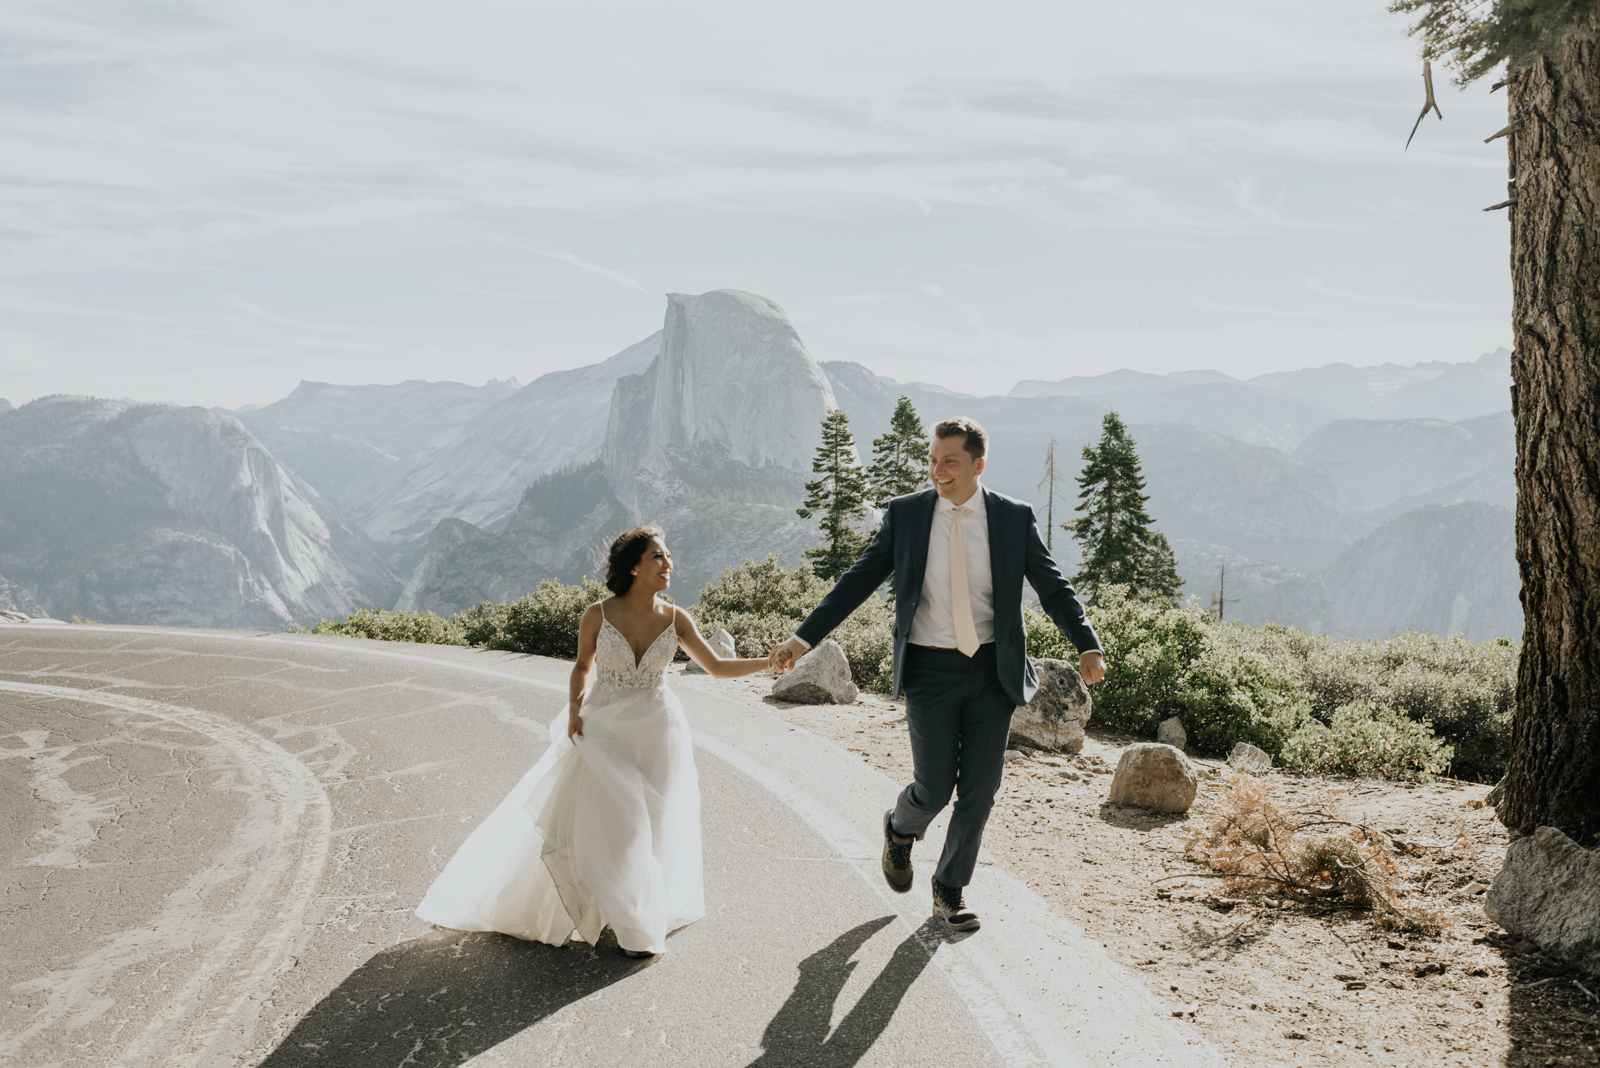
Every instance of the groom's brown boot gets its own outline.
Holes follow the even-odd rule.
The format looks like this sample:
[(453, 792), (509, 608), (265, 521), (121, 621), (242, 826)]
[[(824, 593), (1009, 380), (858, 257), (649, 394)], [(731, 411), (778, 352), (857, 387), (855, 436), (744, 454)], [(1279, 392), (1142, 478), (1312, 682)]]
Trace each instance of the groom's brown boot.
[(935, 878), (932, 880), (933, 900), (933, 916), (943, 919), (955, 930), (962, 931), (977, 930), (980, 926), (980, 921), (976, 913), (964, 905), (962, 888), (945, 886)]
[(903, 837), (893, 831), (891, 821), (892, 809), (885, 812), (883, 820), (884, 836), (884, 845), (882, 857), (882, 867), (885, 878), (890, 888), (899, 893), (906, 893), (912, 888), (913, 874), (911, 851), (915, 838)]

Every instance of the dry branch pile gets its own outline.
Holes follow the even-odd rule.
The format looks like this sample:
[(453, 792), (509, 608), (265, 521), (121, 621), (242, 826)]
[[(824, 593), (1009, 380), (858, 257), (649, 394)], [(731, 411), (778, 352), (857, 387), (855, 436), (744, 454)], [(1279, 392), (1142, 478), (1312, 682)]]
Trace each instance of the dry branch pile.
[(1337, 802), (1340, 791), (1328, 790), (1321, 806), (1284, 811), (1269, 799), (1276, 786), (1253, 776), (1237, 772), (1203, 814), (1186, 841), (1186, 855), (1225, 877), (1229, 891), (1244, 895), (1302, 899), (1336, 899), (1353, 906), (1379, 910), (1384, 924), (1434, 932), (1445, 922), (1441, 912), (1403, 905), (1400, 872), (1395, 860), (1396, 844), (1384, 831), (1346, 819)]

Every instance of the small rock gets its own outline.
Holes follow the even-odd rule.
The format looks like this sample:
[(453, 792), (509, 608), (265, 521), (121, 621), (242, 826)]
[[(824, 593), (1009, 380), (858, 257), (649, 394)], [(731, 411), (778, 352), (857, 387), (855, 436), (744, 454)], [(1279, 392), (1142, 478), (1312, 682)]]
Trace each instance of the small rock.
[(1158, 743), (1172, 746), (1180, 750), (1185, 749), (1187, 736), (1180, 719), (1176, 717), (1170, 717), (1159, 724), (1156, 737)]
[(792, 671), (778, 677), (772, 688), (772, 696), (784, 701), (805, 704), (854, 704), (859, 696), (859, 691), (852, 681), (848, 661), (841, 647), (833, 639), (826, 639), (799, 659)]
[[(720, 629), (707, 639), (707, 644), (719, 658), (727, 659), (737, 657), (734, 637), (725, 629)], [(707, 674), (706, 670), (691, 659), (685, 669), (685, 674)]]
[(1488, 892), (1484, 906), (1486, 914), (1510, 934), (1532, 943), (1546, 954), (1600, 978), (1600, 851), (1587, 851), (1554, 827), (1540, 827), (1533, 835), (1515, 839), (1508, 848), (1504, 865)]
[(1195, 1014), (1200, 1006), (1196, 1003), (1178, 1005), (1171, 1010), (1172, 1016), (1179, 1017)]
[(1489, 885), (1473, 879), (1473, 881), (1451, 893), (1462, 896), (1474, 896), (1482, 893), (1489, 889)]
[(1025, 756), (1021, 750), (1015, 749), (1006, 749), (1004, 757), (1005, 763), (1010, 763)]
[(1127, 748), (1121, 756), (1112, 781), (1108, 800), (1113, 804), (1137, 807), (1160, 812), (1179, 813), (1187, 811), (1194, 801), (1198, 788), (1198, 778), (1182, 751), (1170, 746), (1157, 743), (1140, 743)]
[(1414, 969), (1414, 976), (1417, 978), (1424, 978), (1428, 976), (1437, 974), (1441, 975), (1445, 973), (1447, 969), (1446, 963), (1436, 961), (1420, 965)]
[(1231, 751), (1227, 759), (1228, 765), (1236, 771), (1257, 774), (1271, 769), (1273, 765), (1271, 757), (1264, 751), (1246, 742), (1238, 742)]
[(1013, 735), (1035, 747), (1076, 753), (1081, 751), (1085, 739), (1084, 729), (1091, 716), (1092, 704), (1087, 687), (1073, 664), (1065, 660), (1037, 659), (1031, 661), (1039, 680), (1039, 688), (1033, 699), (1014, 713), (1011, 729)]
[(1077, 772), (1063, 768), (1059, 773), (1061, 777), (1070, 781), (1081, 781), (1082, 776)]
[(1309, 1040), (1309, 1035), (1296, 1031), (1287, 1031), (1282, 1034), (1285, 1039), (1298, 1040)]
[(1359, 980), (1345, 982), (1345, 990), (1366, 990), (1368, 986), (1367, 982)]

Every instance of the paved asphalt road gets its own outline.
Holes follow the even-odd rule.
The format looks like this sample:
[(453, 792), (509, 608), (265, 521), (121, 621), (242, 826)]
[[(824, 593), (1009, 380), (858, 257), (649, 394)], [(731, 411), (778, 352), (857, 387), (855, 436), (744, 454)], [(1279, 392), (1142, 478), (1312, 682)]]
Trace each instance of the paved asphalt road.
[(1221, 1060), (1078, 931), (1052, 917), (1033, 893), (991, 866), (980, 869), (985, 928), (958, 938), (927, 917), (927, 875), (942, 827), (918, 848), (919, 886), (905, 897), (888, 893), (877, 873), (877, 824), (896, 787), (832, 744), (717, 694), (710, 679), (676, 683), (695, 729), (703, 799), (708, 917), (672, 937), (664, 959), (640, 964), (608, 944), (555, 948), (500, 936), (435, 930), (410, 912), (448, 856), (539, 756), (564, 702), (567, 664), (511, 654), (308, 636), (31, 624), (0, 627), (0, 843), (7, 859), (0, 902), (0, 1064), (22, 1066), (430, 1066), (447, 1064), (833, 1066), (868, 1065), (1220, 1065)]

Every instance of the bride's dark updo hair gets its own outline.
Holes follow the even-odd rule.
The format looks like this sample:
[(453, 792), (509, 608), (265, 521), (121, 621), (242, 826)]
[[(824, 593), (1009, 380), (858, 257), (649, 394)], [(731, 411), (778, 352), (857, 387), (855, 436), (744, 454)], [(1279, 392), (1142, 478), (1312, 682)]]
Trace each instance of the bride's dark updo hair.
[(634, 582), (633, 569), (639, 564), (653, 537), (664, 539), (664, 532), (657, 526), (639, 526), (617, 535), (611, 543), (608, 556), (608, 567), (605, 585), (617, 596), (625, 595)]

